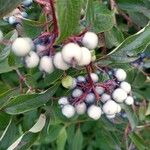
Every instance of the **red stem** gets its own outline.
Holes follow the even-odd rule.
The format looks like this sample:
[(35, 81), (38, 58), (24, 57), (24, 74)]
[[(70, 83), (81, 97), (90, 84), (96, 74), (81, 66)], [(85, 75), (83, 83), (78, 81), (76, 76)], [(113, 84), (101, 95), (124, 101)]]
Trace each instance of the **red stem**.
[(86, 69), (88, 76), (90, 84), (91, 86), (95, 85), (93, 83), (93, 81), (90, 74), (89, 66), (86, 66)]
[(49, 2), (51, 6), (52, 15), (53, 21), (53, 27), (54, 25), (53, 31), (56, 35), (57, 38), (58, 34), (58, 28), (56, 14), (55, 13), (54, 0), (49, 0)]

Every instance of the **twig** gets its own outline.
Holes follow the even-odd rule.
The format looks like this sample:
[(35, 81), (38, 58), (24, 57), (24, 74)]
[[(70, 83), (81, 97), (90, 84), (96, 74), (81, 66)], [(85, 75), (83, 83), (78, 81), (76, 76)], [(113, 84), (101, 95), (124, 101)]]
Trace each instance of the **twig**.
[(114, 25), (117, 25), (116, 16), (115, 15), (117, 8), (117, 6), (115, 0), (110, 0), (110, 5), (111, 9), (114, 13), (113, 19), (114, 23)]
[(20, 69), (15, 69), (16, 72), (19, 77), (20, 83), (20, 91), (22, 94), (23, 91), (22, 87), (23, 85), (23, 81), (24, 83), (28, 88), (31, 92), (32, 88), (28, 83), (26, 79), (21, 73), (19, 70)]

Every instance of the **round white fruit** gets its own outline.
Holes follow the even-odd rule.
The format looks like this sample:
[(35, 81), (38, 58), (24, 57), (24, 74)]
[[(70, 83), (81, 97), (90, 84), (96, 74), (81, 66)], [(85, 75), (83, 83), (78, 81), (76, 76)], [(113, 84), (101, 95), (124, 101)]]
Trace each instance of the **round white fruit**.
[(31, 5), (33, 2), (33, 0), (24, 0), (23, 3), (23, 5), (27, 6), (27, 7)]
[(72, 80), (72, 86), (71, 84), (70, 89), (74, 89), (77, 85), (77, 81), (74, 77)]
[(25, 18), (29, 17), (27, 16), (29, 15), (25, 12), (21, 12), (21, 16)]
[(118, 104), (112, 100), (108, 100), (103, 106), (103, 110), (105, 114), (109, 115), (113, 115), (113, 114), (117, 113), (118, 109)]
[(119, 88), (118, 88), (114, 90), (112, 94), (112, 98), (117, 102), (121, 103), (122, 102), (127, 98), (127, 94), (123, 89)]
[(91, 73), (90, 76), (93, 82), (96, 82), (94, 83), (98, 82), (99, 78), (97, 74), (95, 73)]
[(92, 50), (96, 48), (98, 44), (98, 36), (93, 32), (86, 32), (84, 36), (83, 35), (82, 43), (86, 48), (87, 46), (87, 48)]
[(101, 101), (104, 103), (112, 98), (111, 97), (109, 94), (105, 93), (104, 92), (101, 96)]
[(121, 81), (120, 88), (122, 88), (125, 92), (130, 93), (131, 91), (131, 85), (127, 82), (123, 81), (122, 83)]
[(34, 45), (31, 39), (29, 38), (22, 38), (20, 37), (16, 39), (12, 44), (12, 50), (16, 56), (21, 56), (19, 57), (23, 56), (22, 57), (27, 55), (34, 47)]
[(47, 73), (52, 73), (54, 70), (53, 61), (52, 63), (52, 58), (48, 56), (43, 56), (40, 61), (39, 69), (42, 71), (46, 72)]
[(102, 111), (100, 107), (95, 105), (92, 105), (88, 108), (87, 113), (90, 118), (91, 118), (95, 120), (97, 120), (101, 117)]
[(25, 57), (25, 62), (27, 67), (29, 68), (33, 68), (37, 66), (38, 66), (39, 62), (39, 60), (40, 60), (38, 55), (36, 55), (38, 54), (33, 51), (28, 52), (30, 53)]
[(85, 113), (86, 111), (86, 105), (83, 101), (82, 103), (76, 105), (75, 107), (77, 114), (81, 115)]
[(14, 24), (17, 22), (17, 18), (14, 16), (10, 16), (8, 19), (9, 24), (13, 25)]
[(125, 101), (126, 104), (129, 105), (133, 105), (134, 101), (133, 97), (132, 96), (128, 96)]
[(79, 61), (78, 65), (80, 66), (84, 66), (90, 64), (92, 57), (91, 56), (91, 52), (89, 51), (90, 50), (84, 47), (81, 47), (82, 55), (82, 59)]
[(127, 76), (126, 72), (122, 69), (118, 69), (114, 72), (116, 73), (114, 74), (118, 81), (124, 81), (125, 80)]
[(63, 60), (61, 52), (57, 52), (54, 57), (53, 60), (53, 62), (56, 68), (63, 70), (65, 70), (69, 69), (70, 66)]
[(62, 106), (69, 104), (68, 99), (67, 97), (61, 97), (58, 101), (59, 106), (60, 105), (64, 105)]
[(86, 82), (86, 78), (83, 76), (78, 76), (77, 78), (77, 82)]
[(120, 113), (121, 111), (121, 107), (118, 103), (117, 109), (117, 113)]
[(100, 95), (104, 93), (105, 89), (103, 87), (97, 86), (96, 85), (95, 90), (99, 95)]
[(68, 118), (70, 118), (74, 116), (75, 114), (75, 109), (72, 105), (68, 104), (66, 105), (62, 108), (62, 114)]
[(3, 39), (3, 33), (0, 29), (0, 43)]
[(77, 88), (78, 89), (74, 89), (72, 93), (72, 96), (75, 97), (80, 97), (83, 93), (83, 91), (82, 90)]
[(85, 102), (90, 104), (95, 102), (95, 98), (96, 100), (94, 93), (90, 93), (88, 94), (87, 94), (85, 98)]
[(62, 56), (65, 62), (71, 64), (72, 65), (77, 64), (81, 61), (82, 57), (82, 53), (81, 49), (78, 44), (73, 43), (69, 43), (65, 45), (62, 50)]

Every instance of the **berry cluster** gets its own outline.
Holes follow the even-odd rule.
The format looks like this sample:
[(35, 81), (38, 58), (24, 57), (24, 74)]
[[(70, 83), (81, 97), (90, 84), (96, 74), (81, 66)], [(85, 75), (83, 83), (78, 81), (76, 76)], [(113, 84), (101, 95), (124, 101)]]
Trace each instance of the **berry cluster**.
[(79, 46), (79, 44), (71, 42), (68, 43), (63, 46), (61, 52), (54, 53), (54, 47), (49, 47), (51, 46), (52, 36), (42, 36), (32, 41), (32, 39), (25, 37), (20, 37), (15, 40), (12, 44), (12, 50), (16, 56), (23, 57), (24, 57), (25, 63), (27, 68), (33, 68), (39, 65), (39, 69), (44, 72), (48, 73), (52, 73), (54, 71), (54, 67), (58, 68), (56, 69), (66, 70), (70, 67), (79, 65), (80, 66), (84, 66), (88, 65), (92, 61), (92, 57), (91, 52), (88, 48), (92, 49), (97, 47), (98, 42), (98, 38), (96, 34), (92, 32), (86, 32), (82, 38), (81, 43), (82, 46)]
[(12, 25), (16, 25), (21, 22), (22, 17), (23, 18), (27, 18), (28, 16), (28, 15), (25, 10), (27, 8), (31, 6), (33, 2), (33, 0), (24, 0), (21, 5), (22, 6), (15, 9), (10, 13), (6, 16), (2, 18), (4, 19), (3, 20), (7, 22)]
[(99, 78), (97, 74), (96, 73), (92, 73), (85, 77), (83, 76), (79, 76), (75, 79), (73, 79), (72, 86), (69, 87), (73, 88), (72, 95), (69, 97), (64, 97), (60, 98), (58, 102), (62, 109), (62, 114), (68, 118), (74, 117), (75, 113), (79, 115), (81, 115), (87, 112), (88, 116), (93, 119), (96, 120), (100, 118), (101, 114), (105, 114), (107, 118), (112, 119), (110, 118), (114, 118), (116, 114), (121, 112), (121, 108), (120, 103), (124, 103), (128, 105), (132, 105), (134, 103), (134, 99), (131, 95), (131, 86), (128, 82), (124, 81), (126, 78), (126, 72), (122, 69), (115, 69), (110, 71), (112, 71), (112, 78), (102, 83), (99, 83)]

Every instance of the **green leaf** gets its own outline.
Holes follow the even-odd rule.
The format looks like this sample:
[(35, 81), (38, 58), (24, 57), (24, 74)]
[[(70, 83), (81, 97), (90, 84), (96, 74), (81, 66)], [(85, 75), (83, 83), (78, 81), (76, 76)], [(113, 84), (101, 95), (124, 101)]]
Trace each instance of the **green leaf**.
[(66, 39), (67, 38), (75, 33), (79, 24), (80, 17), (80, 13), (81, 9), (82, 0), (59, 0), (61, 1), (56, 1), (56, 11), (58, 23), (59, 29), (59, 36), (57, 40), (57, 43), (59, 43)]
[(102, 4), (98, 1), (95, 2), (91, 0), (88, 0), (88, 6), (86, 14), (86, 22), (88, 27), (90, 24), (91, 29), (96, 32), (102, 32), (110, 30), (113, 26), (114, 25), (113, 18), (113, 14), (106, 6)]
[(57, 138), (57, 142), (56, 140), (57, 146), (57, 150), (65, 150), (65, 146), (67, 138), (67, 134), (66, 129), (67, 128), (63, 127), (60, 132)]
[(80, 128), (78, 128), (75, 134), (72, 144), (72, 150), (82, 150), (83, 138), (82, 132), (81, 132)]
[(44, 82), (46, 85), (50, 85), (53, 84), (62, 77), (63, 73), (63, 71), (59, 70), (55, 70), (53, 73), (49, 74), (44, 78)]
[(147, 4), (146, 6), (143, 2), (139, 0), (140, 1), (135, 0), (128, 2), (130, 1), (124, 1), (120, 0), (122, 1), (119, 0), (118, 4), (119, 2), (118, 6), (122, 9), (130, 12), (134, 12), (143, 14), (145, 16), (150, 19), (150, 9), (149, 9)]
[(123, 42), (124, 38), (122, 33), (118, 28), (114, 27), (110, 30), (108, 31), (107, 31), (104, 33), (105, 35), (106, 44), (108, 48), (112, 48), (114, 45), (116, 47), (117, 46), (121, 43)]
[(8, 102), (9, 100), (15, 96), (19, 95), (20, 91), (18, 88), (13, 89), (9, 90), (4, 93), (3, 92), (0, 96), (0, 110), (3, 108), (4, 104)]
[(132, 130), (134, 130), (138, 124), (138, 119), (137, 115), (132, 111), (134, 110), (130, 110), (132, 109), (128, 106), (124, 104), (120, 104), (123, 109), (124, 109), (126, 113), (131, 126)]
[(138, 25), (142, 27), (146, 26), (147, 22), (148, 24), (149, 19), (141, 13), (137, 12), (128, 12), (129, 15), (133, 22)]
[(23, 0), (12, 0), (14, 1), (10, 0), (0, 0), (0, 18), (1, 18), (9, 13), (15, 9)]
[(38, 36), (42, 31), (42, 27), (43, 27), (41, 22), (40, 24), (40, 22), (27, 19), (25, 20), (23, 20), (22, 23), (24, 31), (25, 36), (27, 36), (31, 38), (34, 38)]
[(55, 140), (56, 140), (59, 135), (60, 131), (63, 129), (62, 125), (50, 125), (50, 126), (48, 130), (48, 141), (51, 142)]
[(0, 115), (0, 130), (4, 130), (7, 126), (9, 123), (10, 119), (10, 115), (6, 114), (5, 112), (1, 112)]
[(13, 70), (22, 66), (22, 64), (20, 63), (18, 63), (13, 66), (9, 66), (9, 59), (7, 58), (5, 59), (1, 62), (0, 63), (0, 74), (9, 72)]
[(13, 143), (9, 146), (8, 150), (13, 150), (15, 149), (20, 150), (24, 150), (30, 148), (37, 139), (38, 139), (40, 131), (44, 128), (46, 121), (46, 116), (43, 114), (41, 114), (39, 118), (32, 128), (23, 134)]
[(11, 143), (13, 142), (16, 137), (18, 133), (17, 129), (18, 131), (16, 124), (15, 126), (15, 121), (11, 119), (9, 123), (3, 133), (1, 137), (0, 138), (0, 149), (2, 150), (6, 150)]
[(19, 114), (32, 110), (41, 106), (48, 102), (50, 99), (55, 93), (59, 85), (60, 84), (57, 84), (53, 86), (46, 91), (46, 92), (38, 94), (22, 95), (18, 96), (10, 101), (9, 103), (5, 105), (5, 111), (9, 114), (16, 115), (14, 114)]
[(146, 147), (146, 145), (144, 141), (144, 139), (143, 139), (138, 135), (134, 132), (133, 132), (129, 134), (129, 136), (132, 141), (135, 145), (138, 150), (145, 150), (149, 147)]
[(136, 58), (137, 60), (137, 54), (138, 54), (144, 51), (150, 43), (150, 24), (147, 25), (147, 26), (135, 34), (130, 36), (125, 40), (116, 48), (110, 53), (109, 54), (110, 58), (113, 60), (117, 62), (122, 62), (122, 63), (134, 61)]

